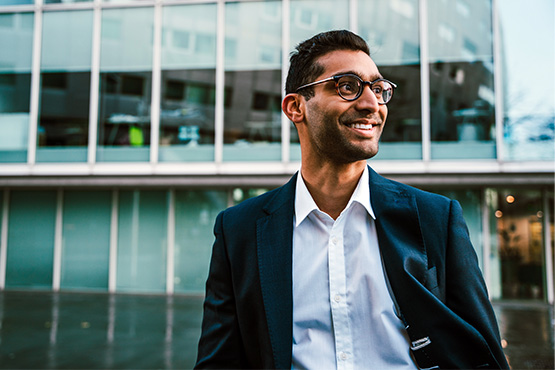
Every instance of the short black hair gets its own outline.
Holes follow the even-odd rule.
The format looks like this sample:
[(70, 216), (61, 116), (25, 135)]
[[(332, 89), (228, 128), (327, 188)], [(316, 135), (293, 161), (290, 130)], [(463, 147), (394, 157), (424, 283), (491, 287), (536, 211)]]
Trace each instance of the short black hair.
[[(307, 40), (300, 43), (291, 54), (290, 59), (290, 65), (286, 81), (285, 94), (294, 93), (299, 86), (313, 82), (317, 77), (323, 73), (324, 67), (316, 62), (318, 58), (330, 52), (340, 50), (345, 50), (362, 51), (368, 55), (370, 55), (368, 44), (359, 36), (347, 30), (334, 30), (320, 33)], [(311, 86), (298, 92), (308, 99), (315, 94)]]

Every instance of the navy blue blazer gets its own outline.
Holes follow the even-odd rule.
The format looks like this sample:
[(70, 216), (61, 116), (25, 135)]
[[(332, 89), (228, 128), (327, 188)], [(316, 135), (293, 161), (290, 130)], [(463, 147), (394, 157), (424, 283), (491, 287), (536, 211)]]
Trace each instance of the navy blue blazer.
[[(380, 249), (391, 290), (412, 343), (411, 350), (420, 368), (438, 367), (444, 369), (509, 368), (500, 344), (499, 331), (459, 203), (442, 196), (422, 191), (384, 178), (370, 169), (370, 183), (371, 203), (376, 216), (376, 225)], [(286, 185), (228, 209), (218, 215), (214, 229), (215, 237), (204, 305), (204, 314), (196, 368), (290, 368), (292, 348), (292, 242), (296, 174)]]

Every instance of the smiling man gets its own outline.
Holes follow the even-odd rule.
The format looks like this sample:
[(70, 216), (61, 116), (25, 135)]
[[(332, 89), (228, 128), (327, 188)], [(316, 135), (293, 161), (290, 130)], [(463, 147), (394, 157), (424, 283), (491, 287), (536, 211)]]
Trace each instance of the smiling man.
[(367, 159), (376, 155), (388, 113), (387, 106), (397, 85), (381, 76), (363, 39), (348, 31), (329, 31), (300, 43), (292, 55), (282, 109), (298, 130), (302, 154), (301, 169), (286, 185), (222, 212), (217, 218), (214, 230), (216, 237), (207, 285), (197, 368), (411, 369), (426, 368), (508, 368), (500, 343), (498, 328), (458, 202), (385, 179), (367, 166)]

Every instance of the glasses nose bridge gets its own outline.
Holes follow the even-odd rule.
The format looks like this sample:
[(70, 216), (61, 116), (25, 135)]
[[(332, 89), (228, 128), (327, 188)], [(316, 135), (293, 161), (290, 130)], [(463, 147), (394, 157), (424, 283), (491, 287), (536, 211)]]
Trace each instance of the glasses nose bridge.
[(372, 95), (373, 96), (375, 97), (379, 105), (380, 103), (380, 97), (375, 94), (372, 88), (372, 87), (374, 83), (373, 81), (365, 81), (361, 79), (361, 87), (360, 92), (358, 98), (360, 98), (363, 94), (366, 86), (367, 84), (369, 88)]

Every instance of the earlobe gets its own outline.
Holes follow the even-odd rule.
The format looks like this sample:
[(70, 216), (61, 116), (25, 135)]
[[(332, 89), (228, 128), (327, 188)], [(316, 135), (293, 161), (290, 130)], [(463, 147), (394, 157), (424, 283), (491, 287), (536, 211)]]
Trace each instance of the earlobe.
[(296, 124), (301, 123), (304, 119), (304, 102), (302, 98), (299, 94), (293, 94), (289, 94), (285, 96), (282, 102), (282, 109), (285, 114), (292, 122)]

